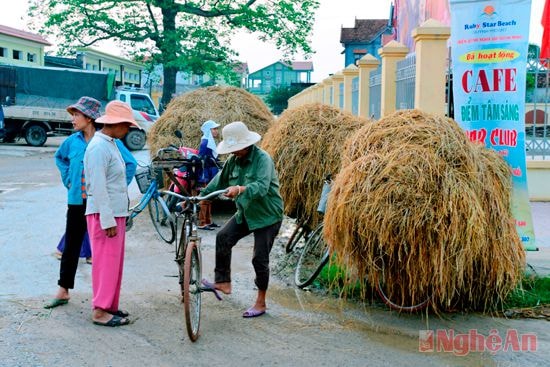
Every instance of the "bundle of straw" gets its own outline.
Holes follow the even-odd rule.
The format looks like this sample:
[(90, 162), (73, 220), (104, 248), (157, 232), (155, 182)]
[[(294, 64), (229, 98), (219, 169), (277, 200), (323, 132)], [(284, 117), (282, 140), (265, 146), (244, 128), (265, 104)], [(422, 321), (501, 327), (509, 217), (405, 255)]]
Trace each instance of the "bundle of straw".
[(262, 147), (273, 157), (280, 179), (280, 190), (285, 203), (285, 214), (302, 219), (309, 218), (310, 225), (316, 225), (321, 218), (316, 211), (324, 178), (329, 174), (335, 175), (340, 168), (342, 151), (344, 147), (344, 141), (359, 128), (370, 122), (364, 119), (330, 106), (321, 104), (309, 104), (292, 109), (286, 110), (275, 124), (268, 131), (262, 141)]
[(191, 92), (175, 97), (168, 105), (161, 117), (157, 120), (148, 134), (148, 143), (152, 157), (160, 149), (172, 144), (179, 146), (180, 142), (173, 132), (178, 129), (183, 132), (185, 145), (192, 148), (199, 148), (202, 133), (200, 128), (205, 121), (213, 120), (221, 124), (220, 131), (223, 126), (234, 121), (243, 121), (251, 131), (255, 131), (262, 135), (273, 122), (273, 116), (265, 104), (256, 96), (242, 89), (231, 87), (224, 87), (217, 86), (213, 87), (201, 88)]
[(520, 279), (525, 260), (523, 249), (515, 228), (510, 209), (511, 183), (509, 167), (497, 153), (468, 141), (463, 131), (453, 120), (412, 110), (398, 112), (383, 118), (377, 123), (366, 125), (347, 141), (343, 159), (343, 167), (335, 179), (324, 221), (324, 234), (339, 262), (361, 279), (367, 279), (370, 286), (376, 287), (383, 263), (385, 280), (391, 299), (404, 305), (418, 303), (431, 295), (434, 308), (490, 309), (513, 289)]

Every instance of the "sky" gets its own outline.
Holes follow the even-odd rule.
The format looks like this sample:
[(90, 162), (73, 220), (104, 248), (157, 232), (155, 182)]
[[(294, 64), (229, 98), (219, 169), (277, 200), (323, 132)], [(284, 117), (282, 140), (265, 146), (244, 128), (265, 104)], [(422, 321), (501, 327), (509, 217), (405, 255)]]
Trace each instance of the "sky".
[[(320, 82), (329, 75), (344, 68), (344, 57), (341, 53), (343, 48), (339, 41), (341, 27), (350, 28), (354, 26), (355, 18), (364, 19), (386, 19), (389, 15), (391, 0), (320, 0), (321, 6), (317, 11), (315, 22), (311, 37), (312, 47), (316, 52), (310, 60), (314, 66), (312, 77), (313, 82)], [(252, 35), (242, 33), (237, 36), (232, 44), (239, 53), (239, 59), (248, 63), (249, 71), (254, 72), (281, 59), (281, 54), (273, 45), (262, 43)], [(0, 0), (0, 24), (20, 29), (26, 30), (26, 16), (27, 0)], [(540, 45), (542, 36), (541, 17), (545, 0), (532, 0), (531, 11), (531, 24), (529, 42)], [(104, 51), (117, 55), (117, 48), (106, 45)], [(294, 60), (301, 61), (306, 60), (299, 56)]]

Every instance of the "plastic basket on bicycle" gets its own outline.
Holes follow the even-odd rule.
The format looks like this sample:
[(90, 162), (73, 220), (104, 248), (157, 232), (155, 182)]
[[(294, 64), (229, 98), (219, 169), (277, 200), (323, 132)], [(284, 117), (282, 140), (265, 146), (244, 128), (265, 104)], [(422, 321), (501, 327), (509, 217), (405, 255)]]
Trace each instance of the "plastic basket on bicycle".
[(145, 168), (147, 169), (141, 169), (136, 172), (135, 177), (137, 184), (139, 189), (142, 194), (146, 192), (147, 192), (148, 189), (150, 185), (152, 179), (151, 174), (149, 168)]

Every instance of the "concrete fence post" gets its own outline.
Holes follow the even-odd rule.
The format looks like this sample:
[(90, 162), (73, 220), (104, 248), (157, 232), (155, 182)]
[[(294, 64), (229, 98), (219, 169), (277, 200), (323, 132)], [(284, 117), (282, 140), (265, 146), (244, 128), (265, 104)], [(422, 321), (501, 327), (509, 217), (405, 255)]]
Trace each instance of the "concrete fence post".
[(370, 109), (369, 105), (370, 99), (370, 73), (374, 70), (379, 67), (380, 61), (370, 54), (367, 54), (358, 60), (359, 78), (359, 98), (358, 115), (366, 118), (370, 118)]
[(359, 75), (359, 70), (354, 64), (350, 64), (342, 71), (343, 75), (344, 91), (344, 98), (343, 109), (348, 112), (352, 113), (352, 89), (353, 79)]
[(342, 71), (338, 71), (340, 72), (335, 73), (332, 77), (333, 96), (332, 105), (337, 108), (340, 108), (340, 85), (343, 81), (343, 75)]
[(428, 112), (443, 115), (445, 114), (445, 89), (448, 51), (447, 46), (447, 41), (450, 36), (450, 28), (433, 19), (429, 19), (418, 27), (413, 30), (412, 35), (416, 43), (415, 49), (416, 55), (415, 99), (414, 104), (415, 108)]
[(332, 103), (331, 99), (332, 81), (330, 77), (324, 79), (322, 84), (323, 86), (323, 103), (327, 105), (331, 105)]
[(314, 96), (313, 103), (322, 103), (322, 92), (323, 88), (321, 84), (318, 83), (313, 86), (314, 90)]
[(378, 52), (382, 59), (381, 91), (381, 117), (385, 116), (395, 111), (396, 95), (396, 66), (397, 62), (405, 58), (409, 51), (407, 47), (397, 41), (393, 40), (378, 50)]

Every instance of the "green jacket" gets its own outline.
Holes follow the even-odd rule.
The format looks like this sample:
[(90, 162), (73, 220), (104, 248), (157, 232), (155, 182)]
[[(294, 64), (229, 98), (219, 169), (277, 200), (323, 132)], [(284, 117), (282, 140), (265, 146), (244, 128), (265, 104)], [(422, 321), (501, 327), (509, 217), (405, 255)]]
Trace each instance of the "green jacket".
[(214, 191), (237, 185), (246, 186), (246, 190), (235, 199), (237, 209), (236, 218), (237, 223), (242, 223), (243, 215), (251, 231), (277, 223), (283, 219), (283, 201), (279, 191), (279, 182), (273, 161), (267, 153), (253, 144), (248, 155), (242, 161), (232, 155), (226, 162), (223, 168), (212, 180), (202, 192), (202, 196)]

